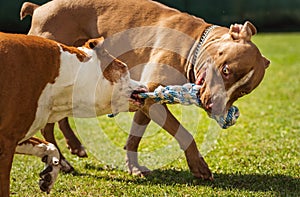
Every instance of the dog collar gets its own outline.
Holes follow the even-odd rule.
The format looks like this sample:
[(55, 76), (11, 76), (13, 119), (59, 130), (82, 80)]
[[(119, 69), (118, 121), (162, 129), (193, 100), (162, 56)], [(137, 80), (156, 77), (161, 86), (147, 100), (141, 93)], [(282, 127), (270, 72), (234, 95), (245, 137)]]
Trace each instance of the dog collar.
[[(191, 63), (188, 70), (188, 75), (190, 75), (190, 72), (192, 72), (193, 77), (189, 76), (188, 77), (190, 79), (195, 80), (195, 78), (194, 71), (193, 71), (195, 66), (196, 66), (196, 61), (200, 53), (202, 45), (206, 41), (207, 37), (211, 31), (217, 27), (219, 27), (216, 25), (212, 25), (208, 27), (207, 27), (201, 37), (198, 43), (195, 48)], [(196, 67), (197, 70), (199, 70), (201, 69), (203, 65), (200, 65), (199, 68)]]
[[(196, 62), (197, 59), (199, 55), (201, 50), (200, 50), (204, 42), (206, 41), (207, 37), (211, 31), (217, 27), (218, 27), (217, 25), (213, 25), (211, 26), (210, 26), (207, 28), (206, 29), (202, 35), (196, 47), (192, 61), (192, 65), (195, 66)], [(200, 70), (202, 66), (201, 65), (199, 69), (196, 70)]]

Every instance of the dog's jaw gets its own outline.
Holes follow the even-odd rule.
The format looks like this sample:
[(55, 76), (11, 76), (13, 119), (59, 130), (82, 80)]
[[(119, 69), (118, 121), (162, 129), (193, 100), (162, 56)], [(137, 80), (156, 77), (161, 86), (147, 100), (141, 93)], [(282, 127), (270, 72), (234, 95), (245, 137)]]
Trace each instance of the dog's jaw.
[(130, 76), (129, 72), (126, 72), (118, 81), (114, 83), (113, 93), (112, 96), (111, 100), (112, 114), (116, 114), (120, 112), (124, 112), (128, 111), (132, 112), (136, 111), (140, 109), (144, 106), (144, 99), (143, 99), (139, 97), (139, 93), (148, 92), (148, 91), (147, 87), (139, 82), (136, 81), (131, 79)]
[(147, 87), (143, 84), (134, 80), (130, 79), (129, 82), (129, 90), (128, 88), (129, 94), (129, 111), (131, 112), (136, 111), (144, 106), (144, 103), (145, 99), (139, 97), (139, 93), (144, 93), (149, 91)]

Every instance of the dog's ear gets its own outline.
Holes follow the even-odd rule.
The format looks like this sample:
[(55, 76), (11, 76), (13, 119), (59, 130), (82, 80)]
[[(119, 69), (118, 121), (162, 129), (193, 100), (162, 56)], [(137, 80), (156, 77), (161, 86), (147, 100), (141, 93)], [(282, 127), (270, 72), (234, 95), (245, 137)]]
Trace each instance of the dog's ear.
[(63, 45), (65, 44), (58, 43), (62, 50), (71, 54), (75, 54), (79, 61), (84, 62), (86, 62), (90, 60), (91, 56), (88, 55), (88, 54), (81, 50), (75, 47), (69, 46)]
[(104, 40), (104, 38), (102, 37), (94, 39), (92, 39), (88, 40), (85, 44), (84, 47), (92, 49), (98, 48), (103, 44)]
[(234, 40), (241, 40), (241, 39), (246, 41), (250, 41), (251, 37), (257, 33), (257, 31), (254, 25), (248, 21), (247, 21), (243, 24), (245, 25), (237, 24), (231, 25), (230, 28), (229, 33)]

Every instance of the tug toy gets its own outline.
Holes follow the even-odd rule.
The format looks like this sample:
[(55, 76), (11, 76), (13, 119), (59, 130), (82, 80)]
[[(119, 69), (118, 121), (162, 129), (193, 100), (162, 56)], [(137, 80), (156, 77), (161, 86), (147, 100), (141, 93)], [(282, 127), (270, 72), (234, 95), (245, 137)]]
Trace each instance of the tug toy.
[[(200, 98), (200, 92), (201, 86), (190, 83), (187, 83), (181, 86), (177, 85), (161, 86), (157, 87), (153, 92), (139, 93), (139, 97), (142, 98), (150, 98), (154, 100), (156, 102), (161, 104), (165, 103), (166, 104), (174, 104), (191, 105), (193, 104), (199, 107), (203, 108)], [(221, 116), (211, 115), (211, 118), (215, 119), (220, 126), (221, 128), (225, 129), (235, 124), (235, 123), (239, 116), (239, 111), (237, 107), (235, 106), (231, 106), (228, 111), (226, 117)], [(118, 114), (109, 114), (108, 117), (113, 117)]]

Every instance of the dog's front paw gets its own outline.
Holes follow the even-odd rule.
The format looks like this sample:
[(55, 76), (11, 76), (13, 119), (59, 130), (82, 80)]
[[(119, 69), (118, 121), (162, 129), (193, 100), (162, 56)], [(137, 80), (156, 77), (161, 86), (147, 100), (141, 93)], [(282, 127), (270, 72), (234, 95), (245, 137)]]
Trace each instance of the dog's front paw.
[(190, 169), (192, 173), (196, 178), (200, 178), (205, 180), (209, 180), (213, 181), (213, 175), (204, 159), (198, 151), (197, 152), (193, 152), (185, 151), (187, 162)]
[(88, 156), (85, 149), (83, 145), (79, 144), (79, 145), (75, 147), (76, 146), (72, 146), (68, 145), (69, 149), (71, 153), (78, 156), (79, 157), (88, 157)]
[(127, 164), (129, 174), (131, 174), (137, 176), (144, 177), (150, 174), (151, 172), (152, 171), (145, 166), (135, 165), (134, 165)]
[(190, 166), (189, 164), (192, 174), (197, 178), (201, 178), (201, 179), (213, 181), (214, 180), (213, 175), (207, 165), (203, 157), (199, 157), (196, 162), (196, 165), (195, 165)]
[(128, 169), (128, 172), (133, 175), (143, 177), (149, 175), (151, 172), (151, 170), (144, 166), (140, 166), (138, 163), (138, 153), (136, 152), (131, 151), (127, 151), (126, 158), (126, 165)]
[(42, 191), (45, 192), (49, 193), (51, 188), (52, 183), (53, 185), (53, 180), (51, 175), (50, 172), (52, 172), (53, 168), (52, 166), (49, 166), (47, 167), (39, 174), (40, 178), (39, 182), (39, 186)]
[(46, 166), (44, 170), (39, 174), (40, 178), (39, 182), (39, 186), (42, 191), (49, 193), (52, 188), (54, 184), (60, 169), (59, 159), (55, 157), (44, 156), (42, 159), (42, 161), (46, 163)]

